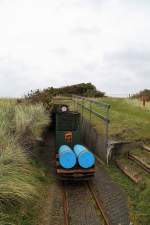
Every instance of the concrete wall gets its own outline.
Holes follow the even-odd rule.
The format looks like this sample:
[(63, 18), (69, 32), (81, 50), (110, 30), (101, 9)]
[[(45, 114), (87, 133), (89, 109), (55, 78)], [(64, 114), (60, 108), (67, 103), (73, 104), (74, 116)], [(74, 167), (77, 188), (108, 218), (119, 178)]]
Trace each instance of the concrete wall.
[(86, 119), (82, 118), (81, 121), (81, 139), (83, 143), (84, 144), (90, 149), (96, 153), (102, 161), (107, 162), (107, 151), (105, 141), (105, 135), (103, 134), (98, 134), (98, 133), (94, 127), (92, 127), (92, 126)]

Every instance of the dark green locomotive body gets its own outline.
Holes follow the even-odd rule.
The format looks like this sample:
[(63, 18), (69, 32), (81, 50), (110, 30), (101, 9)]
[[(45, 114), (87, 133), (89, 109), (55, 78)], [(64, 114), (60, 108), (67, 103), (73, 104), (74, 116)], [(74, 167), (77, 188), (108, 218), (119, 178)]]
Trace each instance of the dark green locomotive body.
[(76, 112), (66, 111), (68, 112), (57, 112), (56, 115), (56, 125), (55, 129), (56, 135), (56, 150), (57, 148), (57, 151), (60, 146), (65, 144), (71, 147), (73, 147), (76, 143), (80, 143), (81, 142), (80, 137), (80, 113)]
[(91, 167), (93, 168), (85, 169), (81, 168), (78, 163), (72, 168), (70, 169), (65, 169), (60, 166), (59, 155), (59, 150), (61, 146), (66, 145), (73, 149), (73, 147), (77, 144), (81, 144), (80, 123), (81, 123), (80, 116), (80, 112), (70, 111), (67, 105), (65, 105), (55, 104), (53, 109), (52, 112), (52, 126), (55, 130), (55, 134), (56, 152), (56, 171), (59, 178), (65, 180), (73, 180), (79, 180), (88, 179), (94, 176), (95, 172), (95, 166)]

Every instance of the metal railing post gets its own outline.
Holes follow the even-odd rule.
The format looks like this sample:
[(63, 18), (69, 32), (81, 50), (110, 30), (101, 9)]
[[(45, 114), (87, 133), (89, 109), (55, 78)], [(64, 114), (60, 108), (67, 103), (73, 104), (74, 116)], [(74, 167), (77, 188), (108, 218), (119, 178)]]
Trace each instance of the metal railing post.
[[(104, 145), (103, 143), (105, 154), (106, 152), (107, 160), (108, 163), (108, 156), (109, 158), (108, 151), (108, 147), (109, 129), (109, 115), (110, 105), (106, 103), (97, 101), (93, 99), (89, 99), (81, 96), (75, 95), (72, 96), (76, 99), (77, 99), (77, 111), (79, 106), (80, 107), (80, 111), (82, 115), (82, 121), (83, 123), (84, 110), (88, 111), (89, 113), (89, 119), (91, 124), (92, 118), (92, 114), (94, 115), (105, 123), (104, 138)], [(93, 105), (94, 103), (99, 109), (103, 109), (105, 113), (100, 113), (100, 111), (95, 108), (94, 110)], [(85, 101), (89, 103), (91, 104), (85, 105)]]
[(83, 123), (83, 119), (84, 109), (84, 99), (82, 99), (82, 121)]
[(92, 110), (92, 102), (90, 100), (90, 122), (91, 122)]

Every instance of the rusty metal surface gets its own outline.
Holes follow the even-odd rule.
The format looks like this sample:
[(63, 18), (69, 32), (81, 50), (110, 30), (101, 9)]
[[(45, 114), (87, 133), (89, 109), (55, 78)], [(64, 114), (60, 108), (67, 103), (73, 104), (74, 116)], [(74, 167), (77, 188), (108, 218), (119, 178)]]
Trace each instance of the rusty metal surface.
[(137, 163), (137, 165), (138, 165), (142, 168), (148, 173), (150, 173), (150, 166), (142, 161), (140, 158), (135, 155), (131, 154), (128, 154), (128, 158), (133, 161)]

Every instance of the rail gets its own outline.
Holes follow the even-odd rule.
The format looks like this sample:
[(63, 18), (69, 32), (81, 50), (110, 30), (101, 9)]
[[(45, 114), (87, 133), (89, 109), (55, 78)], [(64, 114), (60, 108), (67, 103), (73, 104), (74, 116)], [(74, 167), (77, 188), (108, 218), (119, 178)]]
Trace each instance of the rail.
[[(108, 104), (101, 101), (96, 100), (91, 98), (87, 98), (82, 96), (74, 95), (72, 95), (72, 99), (74, 102), (74, 109), (76, 104), (76, 107), (79, 112), (78, 106), (79, 108), (80, 106), (82, 118), (84, 117), (84, 110), (88, 111), (89, 113), (89, 120), (91, 124), (92, 115), (96, 116), (96, 117), (104, 122), (105, 126), (105, 135), (104, 133), (105, 139), (105, 148), (107, 152), (108, 143), (109, 131), (109, 125), (110, 121), (109, 116), (109, 111), (111, 106)], [(103, 111), (103, 115), (101, 112), (99, 111)]]

